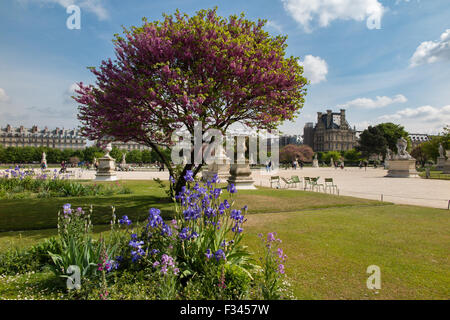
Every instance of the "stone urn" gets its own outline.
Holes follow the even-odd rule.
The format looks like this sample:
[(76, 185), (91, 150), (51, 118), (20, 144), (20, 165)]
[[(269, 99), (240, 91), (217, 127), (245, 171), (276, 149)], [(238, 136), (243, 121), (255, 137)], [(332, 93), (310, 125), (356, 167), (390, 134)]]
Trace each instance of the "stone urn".
[(116, 181), (117, 177), (115, 171), (115, 159), (111, 157), (109, 153), (111, 152), (112, 148), (111, 143), (108, 143), (108, 144), (105, 149), (108, 152), (103, 157), (98, 159), (98, 163), (99, 163), (97, 172), (95, 178), (96, 181)]

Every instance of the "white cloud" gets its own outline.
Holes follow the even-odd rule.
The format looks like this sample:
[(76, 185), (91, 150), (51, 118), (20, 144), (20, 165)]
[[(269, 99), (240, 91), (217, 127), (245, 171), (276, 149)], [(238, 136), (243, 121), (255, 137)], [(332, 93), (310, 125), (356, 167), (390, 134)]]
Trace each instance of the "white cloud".
[(321, 27), (326, 27), (334, 20), (351, 20), (362, 21), (372, 17), (381, 20), (386, 8), (377, 0), (281, 0), (286, 11), (299, 23), (300, 23), (307, 32), (311, 32), (311, 24), (317, 20), (318, 25)]
[(429, 132), (437, 133), (441, 131), (444, 126), (450, 124), (450, 105), (445, 106), (440, 108), (427, 105), (416, 108), (405, 108), (393, 114), (380, 116), (378, 119), (382, 121), (400, 122), (407, 130), (426, 133)]
[(266, 24), (266, 28), (267, 27), (273, 30), (279, 32), (277, 33), (282, 33), (282, 26), (278, 23), (272, 20), (268, 20)]
[(403, 95), (399, 94), (393, 97), (381, 96), (377, 96), (376, 99), (364, 98), (358, 98), (348, 102), (342, 105), (338, 105), (338, 107), (343, 108), (353, 108), (371, 109), (382, 108), (390, 105), (396, 103), (403, 103), (407, 102), (407, 98)]
[(76, 5), (83, 9), (87, 11), (95, 14), (99, 20), (103, 20), (107, 19), (109, 15), (104, 5), (105, 0), (16, 0), (20, 3), (25, 5), (29, 3), (35, 3), (43, 5), (48, 4), (58, 4), (66, 9), (70, 5)]
[(69, 87), (67, 91), (68, 94), (73, 95), (77, 93), (74, 91), (79, 89), (79, 87), (77, 83), (72, 83)]
[(310, 79), (311, 84), (316, 84), (326, 80), (326, 76), (328, 73), (328, 66), (325, 60), (321, 59), (320, 57), (316, 57), (311, 55), (306, 55), (304, 61), (300, 62), (304, 69), (304, 75), (309, 81)]
[(436, 41), (426, 41), (421, 43), (417, 48), (410, 60), (410, 66), (414, 67), (422, 64), (433, 63), (440, 60), (450, 60), (450, 29), (448, 29), (440, 36), (440, 40)]
[(8, 95), (7, 95), (5, 90), (2, 88), (0, 88), (0, 102), (8, 102), (9, 100), (9, 99)]

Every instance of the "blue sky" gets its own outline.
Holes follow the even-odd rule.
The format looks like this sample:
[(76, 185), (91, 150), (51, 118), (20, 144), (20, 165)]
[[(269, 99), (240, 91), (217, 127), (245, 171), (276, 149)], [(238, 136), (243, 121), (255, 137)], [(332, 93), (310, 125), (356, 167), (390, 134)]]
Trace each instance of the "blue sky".
[[(309, 0), (196, 1), (192, 0), (153, 1), (135, 0), (129, 1), (107, 0), (2, 0), (0, 4), (0, 126), (13, 125), (40, 126), (73, 128), (79, 125), (76, 118), (77, 106), (70, 98), (76, 82), (92, 83), (94, 79), (86, 67), (99, 65), (101, 60), (114, 55), (111, 39), (114, 33), (120, 33), (123, 26), (140, 25), (143, 16), (151, 20), (161, 19), (163, 13), (173, 13), (177, 8), (191, 15), (200, 9), (217, 7), (221, 16), (244, 12), (252, 20), (263, 18), (269, 20), (266, 28), (272, 35), (283, 34), (288, 36), (288, 54), (300, 57), (310, 83), (304, 107), (296, 121), (284, 124), (281, 129), (286, 133), (302, 134), (304, 122), (315, 122), (317, 111), (346, 109), (350, 125), (362, 129), (371, 124), (389, 121), (404, 125), (408, 131), (416, 133), (439, 133), (444, 125), (450, 125), (450, 0)], [(66, 6), (77, 4), (81, 10), (81, 30), (71, 30), (66, 27)]]

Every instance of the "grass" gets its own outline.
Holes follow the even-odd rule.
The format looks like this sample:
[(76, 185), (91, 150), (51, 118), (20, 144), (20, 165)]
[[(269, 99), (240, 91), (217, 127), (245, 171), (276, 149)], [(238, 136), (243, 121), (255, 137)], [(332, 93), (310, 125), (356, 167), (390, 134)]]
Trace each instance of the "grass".
[[(283, 241), (282, 245), (288, 256), (286, 268), (292, 280), (295, 294), (300, 299), (448, 299), (450, 295), (450, 263), (448, 254), (450, 247), (450, 236), (448, 232), (450, 228), (449, 212), (444, 210), (399, 205), (380, 207), (331, 208), (322, 210), (258, 215), (250, 216), (246, 230), (248, 232), (247, 243), (252, 250), (259, 249), (259, 240), (256, 234), (277, 231), (278, 235)], [(366, 270), (369, 265), (378, 265), (381, 270), (381, 289), (375, 292), (366, 288), (367, 277)]]
[[(123, 181), (123, 184), (132, 190), (133, 194), (119, 194), (110, 196), (88, 197), (72, 197), (41, 199), (11, 200), (0, 199), (0, 231), (19, 231), (26, 230), (47, 229), (56, 227), (57, 213), (65, 203), (70, 203), (74, 207), (82, 207), (87, 208), (92, 204), (94, 209), (93, 220), (94, 225), (108, 224), (111, 218), (111, 206), (116, 206), (116, 216), (128, 215), (134, 221), (141, 221), (148, 216), (148, 210), (152, 207), (160, 209), (164, 218), (169, 218), (173, 211), (173, 203), (166, 195), (165, 191), (160, 188), (155, 181)], [(242, 207), (247, 204), (251, 213), (279, 212), (305, 209), (361, 205), (381, 205), (386, 204), (377, 201), (347, 197), (336, 197), (322, 193), (308, 192), (301, 192), (293, 190), (278, 190), (266, 188), (261, 188), (253, 192), (247, 190), (239, 192), (236, 201), (236, 207)]]
[[(282, 246), (288, 256), (286, 271), (292, 282), (295, 295), (300, 299), (448, 299), (450, 295), (450, 263), (448, 253), (450, 249), (450, 214), (448, 210), (411, 206), (387, 204), (363, 199), (289, 190), (275, 190), (262, 188), (256, 191), (240, 191), (237, 195), (237, 207), (248, 204), (250, 212), (245, 228), (245, 243), (254, 252), (260, 252), (260, 241), (257, 234), (276, 231), (283, 241)], [(119, 214), (129, 211), (137, 214), (143, 210), (142, 216), (147, 214), (146, 207), (159, 205), (166, 210), (170, 210), (171, 203), (162, 201), (166, 194), (152, 182), (128, 181), (128, 185), (136, 192), (132, 195), (115, 196), (108, 199), (96, 199), (96, 208), (105, 208), (105, 217), (109, 218), (108, 204), (117, 204)], [(0, 278), (0, 298), (58, 298), (58, 290), (45, 291), (50, 284), (56, 286), (54, 277), (48, 272)], [(17, 232), (0, 232), (0, 251), (12, 247), (27, 247), (57, 233), (55, 228)], [(367, 289), (366, 282), (369, 275), (365, 271), (369, 265), (378, 265), (381, 270), (381, 289), (377, 291)], [(35, 210), (49, 221), (56, 214), (54, 209), (47, 212)], [(94, 231), (97, 237), (108, 229), (108, 225), (96, 225)], [(36, 223), (34, 215), (28, 222), (28, 228)], [(2, 200), (0, 207), (1, 217), (5, 206)], [(73, 199), (78, 201), (88, 203), (86, 199)], [(20, 218), (27, 220), (25, 212)], [(59, 206), (59, 201), (51, 204)], [(15, 216), (11, 208), (10, 215)]]
[[(445, 174), (441, 171), (430, 171), (430, 179), (431, 179), (450, 180), (450, 174)], [(420, 172), (419, 175), (420, 177), (425, 178), (426, 178), (426, 172)]]

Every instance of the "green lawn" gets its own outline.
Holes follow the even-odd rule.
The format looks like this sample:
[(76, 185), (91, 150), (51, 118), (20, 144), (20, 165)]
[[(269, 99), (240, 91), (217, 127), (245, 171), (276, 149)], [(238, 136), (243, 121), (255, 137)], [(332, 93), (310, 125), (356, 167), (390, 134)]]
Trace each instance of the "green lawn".
[[(94, 210), (93, 219), (93, 225), (108, 224), (111, 219), (111, 206), (116, 206), (116, 216), (128, 215), (133, 220), (143, 221), (148, 215), (148, 211), (152, 206), (161, 210), (163, 217), (169, 218), (173, 210), (173, 203), (166, 195), (165, 191), (159, 188), (158, 184), (153, 181), (124, 181), (123, 183), (132, 189), (133, 193), (124, 195), (120, 194), (106, 197), (87, 197), (38, 199), (40, 198), (9, 200), (0, 200), (0, 231), (17, 231), (56, 228), (57, 213), (65, 203), (70, 203), (74, 207), (82, 207), (86, 208), (92, 205)], [(236, 199), (236, 207), (242, 207), (247, 204), (251, 213), (292, 211), (306, 209), (336, 206), (373, 205), (382, 205), (382, 203), (375, 201), (342, 196), (338, 197), (312, 192), (300, 192), (292, 190), (281, 190), (262, 188), (256, 191), (240, 191)]]
[[(301, 299), (450, 299), (450, 263), (449, 259), (450, 245), (450, 212), (446, 210), (383, 203), (368, 200), (289, 190), (262, 189), (255, 191), (240, 191), (237, 195), (237, 207), (248, 204), (250, 211), (245, 229), (246, 236), (245, 241), (254, 253), (260, 250), (258, 233), (276, 232), (283, 241), (282, 246), (288, 256), (286, 271), (292, 282), (295, 295)], [(129, 181), (129, 185), (136, 192), (132, 195), (115, 196), (108, 199), (90, 199), (98, 209), (102, 208), (106, 211), (97, 217), (98, 221), (109, 218), (109, 204), (117, 205), (119, 215), (125, 213), (145, 217), (147, 207), (157, 206), (169, 212), (171, 204), (162, 200), (165, 194), (154, 182)], [(56, 293), (45, 293), (44, 288), (55, 281), (51, 273), (39, 273), (0, 278), (0, 297), (12, 298), (32, 295), (36, 298), (57, 298)], [(7, 221), (15, 221), (17, 213), (25, 230), (43, 226), (37, 224), (37, 219), (44, 219), (50, 226), (58, 205), (68, 202), (64, 199), (52, 199), (47, 205), (48, 211), (36, 210), (31, 216), (20, 209), (20, 201), (16, 201), (12, 208), (5, 205), (5, 201), (0, 202), (1, 222), (4, 226)], [(12, 247), (27, 247), (56, 233), (55, 228), (17, 232), (0, 232), (0, 251)], [(381, 270), (381, 289), (375, 292), (366, 288), (366, 270), (369, 265), (378, 265)], [(108, 229), (108, 225), (97, 225), (94, 230), (97, 236)], [(78, 199), (78, 203), (90, 204), (87, 199)], [(22, 208), (33, 209), (33, 205), (24, 203)], [(8, 215), (4, 214), (3, 208), (9, 208)]]

